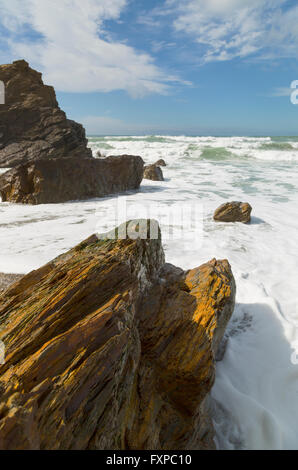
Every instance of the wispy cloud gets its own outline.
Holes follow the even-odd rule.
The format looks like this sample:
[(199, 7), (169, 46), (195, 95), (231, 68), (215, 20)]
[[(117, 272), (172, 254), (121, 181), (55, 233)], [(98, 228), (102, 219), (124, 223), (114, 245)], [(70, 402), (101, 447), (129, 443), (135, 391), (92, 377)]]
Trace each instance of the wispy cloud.
[(289, 87), (278, 87), (273, 89), (269, 96), (274, 97), (289, 97), (293, 92), (293, 88)]
[(142, 14), (138, 16), (137, 21), (138, 24), (146, 26), (150, 28), (159, 28), (161, 25), (162, 24), (158, 21), (152, 15), (148, 15)]
[(188, 34), (200, 47), (201, 57), (202, 62), (225, 61), (237, 58), (245, 58), (251, 56), (259, 56), (275, 58), (284, 57), (297, 57), (298, 47), (298, 6), (285, 0), (166, 0), (165, 8), (168, 14), (172, 14), (174, 27), (177, 32)]
[(176, 45), (176, 43), (175, 42), (159, 41), (152, 41), (151, 44), (151, 48), (154, 53), (158, 52), (175, 47)]
[(149, 93), (165, 94), (169, 92), (170, 87), (175, 81), (179, 82), (178, 78), (168, 74), (158, 67), (151, 56), (147, 53), (142, 53), (122, 42), (116, 42), (111, 39), (105, 29), (105, 20), (112, 20), (119, 21), (122, 11), (126, 7), (128, 0), (65, 0), (0, 0), (0, 25), (5, 32), (0, 39), (10, 51), (10, 55), (15, 58), (25, 58), (34, 66), (43, 72), (46, 82), (53, 84), (59, 91), (82, 92), (125, 90), (136, 98)]

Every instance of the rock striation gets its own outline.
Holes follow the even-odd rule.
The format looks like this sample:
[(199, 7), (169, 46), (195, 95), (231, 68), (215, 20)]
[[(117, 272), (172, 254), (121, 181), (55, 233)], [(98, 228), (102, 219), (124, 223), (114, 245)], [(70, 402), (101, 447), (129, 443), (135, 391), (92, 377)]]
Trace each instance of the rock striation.
[(0, 106), (0, 168), (10, 168), (33, 160), (74, 157), (83, 158), (92, 156), (91, 150), (87, 148), (87, 141), (84, 128), (79, 124), (66, 118), (65, 113), (59, 108), (56, 98), (54, 88), (43, 84), (41, 73), (31, 69), (26, 61), (20, 60), (7, 65), (0, 65), (0, 80), (5, 84), (5, 104)]
[(229, 202), (224, 204), (223, 204), (215, 211), (214, 216), (214, 221), (229, 222), (236, 222), (249, 223), (251, 220), (251, 216), (252, 208), (249, 203), (235, 202)]
[(32, 161), (18, 166), (6, 172), (0, 176), (0, 194), (3, 202), (23, 203), (28, 204), (39, 204), (56, 203), (100, 197), (129, 190), (138, 189), (143, 178), (143, 161), (141, 157), (128, 155), (112, 156), (104, 159), (86, 158), (55, 158)]
[[(165, 263), (158, 224), (154, 221), (138, 220), (123, 225), (113, 235), (93, 236), (41, 268), (25, 276), (6, 290), (0, 298), (0, 337), (6, 349), (5, 363), (0, 366), (0, 449), (214, 449), (212, 422), (208, 415), (207, 398), (214, 381), (216, 352), (234, 307), (235, 295), (235, 282), (228, 262), (214, 260), (187, 272)], [(119, 239), (127, 230), (135, 237)], [(145, 239), (151, 227), (151, 239)]]

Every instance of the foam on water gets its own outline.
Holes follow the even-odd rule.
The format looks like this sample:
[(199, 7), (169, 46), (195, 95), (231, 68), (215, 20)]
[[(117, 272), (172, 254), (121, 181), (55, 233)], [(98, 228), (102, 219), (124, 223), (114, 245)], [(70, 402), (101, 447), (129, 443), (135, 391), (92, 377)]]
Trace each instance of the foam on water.
[[(225, 449), (298, 449), (298, 357), (295, 352), (298, 348), (298, 246), (297, 242), (298, 224), (297, 212), (298, 200), (298, 140), (293, 138), (283, 139), (237, 137), (133, 136), (90, 138), (90, 145), (95, 155), (98, 150), (108, 155), (125, 153), (141, 155), (148, 164), (164, 157), (168, 165), (164, 170), (165, 182), (143, 181), (140, 192), (120, 196), (121, 201), (125, 196), (130, 204), (139, 204), (139, 213), (130, 216), (146, 216), (145, 211), (157, 204), (175, 209), (183, 202), (196, 202), (203, 205), (204, 223), (204, 237), (202, 242), (196, 238), (196, 234), (184, 241), (164, 240), (167, 261), (187, 269), (201, 264), (214, 257), (230, 260), (237, 284), (237, 305), (225, 336), (226, 353), (217, 366), (216, 382), (213, 391), (213, 411), (218, 447)], [(38, 267), (76, 244), (96, 231), (105, 231), (115, 225), (113, 208), (117, 201), (116, 197), (95, 200), (34, 207), (0, 203), (1, 244), (0, 272), (27, 272)], [(236, 224), (219, 224), (212, 221), (212, 214), (216, 207), (227, 200), (249, 201), (254, 208), (252, 224), (248, 225)], [(167, 222), (163, 220), (161, 229), (165, 234)]]

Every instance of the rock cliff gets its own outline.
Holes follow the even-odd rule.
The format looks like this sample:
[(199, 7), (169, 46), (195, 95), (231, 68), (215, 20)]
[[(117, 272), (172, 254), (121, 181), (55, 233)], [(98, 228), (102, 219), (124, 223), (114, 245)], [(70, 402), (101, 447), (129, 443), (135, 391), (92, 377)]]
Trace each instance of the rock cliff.
[(92, 156), (91, 150), (87, 148), (87, 142), (84, 128), (79, 124), (66, 118), (65, 113), (59, 108), (53, 86), (44, 86), (41, 73), (30, 68), (27, 62), (21, 60), (9, 65), (0, 65), (0, 80), (5, 84), (5, 104), (0, 106), (0, 167), (5, 168), (11, 167), (34, 160), (53, 158), (76, 157), (83, 158)]
[(78, 123), (68, 120), (64, 112), (60, 110), (53, 87), (43, 85), (41, 74), (30, 68), (26, 61), (17, 61), (12, 64), (0, 66), (0, 79), (5, 85), (5, 104), (0, 106), (0, 167), (13, 167), (0, 177), (0, 192), (3, 201), (35, 204), (48, 203), (57, 203), (73, 200), (79, 200), (102, 196), (138, 188), (143, 178), (143, 162), (140, 157), (130, 156), (121, 156), (100, 160), (93, 158), (91, 150), (87, 148), (87, 141), (83, 127)]
[(6, 348), (5, 364), (0, 365), (0, 449), (209, 449), (214, 447), (212, 426), (205, 401), (213, 385), (215, 372), (215, 354), (234, 307), (235, 291), (234, 279), (228, 262), (212, 260), (200, 267), (187, 272), (165, 263), (158, 225), (151, 220), (156, 239), (142, 239), (149, 231), (149, 221), (132, 221), (119, 228), (118, 235), (128, 228), (135, 234), (134, 239), (112, 239), (108, 236), (93, 236), (41, 268), (28, 274), (11, 286), (0, 296), (0, 337)]
[(143, 178), (143, 161), (141, 157), (128, 155), (112, 156), (104, 159), (86, 158), (81, 159), (75, 158), (46, 159), (29, 162), (12, 169), (0, 176), (0, 194), (3, 202), (34, 204), (59, 203), (74, 200), (81, 200), (100, 197), (129, 190), (138, 189)]

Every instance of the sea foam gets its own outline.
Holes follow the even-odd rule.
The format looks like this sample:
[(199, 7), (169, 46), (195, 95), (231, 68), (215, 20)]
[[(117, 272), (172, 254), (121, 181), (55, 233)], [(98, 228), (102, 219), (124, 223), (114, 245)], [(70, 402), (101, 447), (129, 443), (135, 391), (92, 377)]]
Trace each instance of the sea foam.
[[(164, 244), (167, 261), (186, 269), (199, 265), (214, 257), (230, 260), (237, 284), (237, 306), (225, 336), (226, 353), (218, 364), (212, 406), (218, 447), (224, 449), (298, 449), (298, 354), (298, 269), (297, 218), (298, 196), (298, 140), (292, 138), (286, 139), (235, 137), (146, 136), (114, 137), (91, 137), (89, 142), (95, 157), (98, 150), (107, 155), (128, 154), (141, 155), (148, 164), (162, 158), (166, 160), (168, 166), (164, 170), (165, 182), (142, 181), (141, 191), (120, 196), (144, 212), (158, 204), (174, 210), (182, 203), (200, 204), (204, 212), (203, 240), (198, 240), (195, 232), (184, 241), (165, 239)], [(114, 197), (88, 201), (44, 206), (22, 206), (5, 203), (0, 204), (1, 243), (0, 272), (27, 272), (40, 266), (96, 231), (104, 231), (114, 227)], [(251, 225), (215, 223), (212, 218), (213, 211), (226, 200), (238, 200), (250, 203), (254, 209)], [(161, 222), (163, 234), (168, 229), (166, 219)]]

